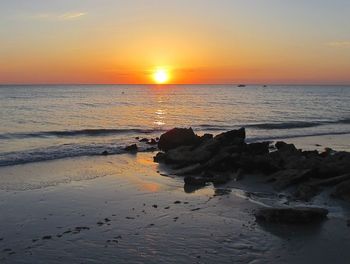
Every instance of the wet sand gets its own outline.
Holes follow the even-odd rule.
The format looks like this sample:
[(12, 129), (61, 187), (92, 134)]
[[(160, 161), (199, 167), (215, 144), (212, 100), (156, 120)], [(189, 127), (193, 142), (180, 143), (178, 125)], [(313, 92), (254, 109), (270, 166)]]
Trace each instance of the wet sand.
[(350, 134), (343, 134), (339, 135), (332, 135), (314, 136), (294, 138), (286, 139), (281, 139), (284, 141), (288, 143), (292, 143), (296, 145), (297, 148), (301, 148), (305, 150), (315, 150), (323, 151), (326, 147), (330, 147), (335, 150), (340, 151), (346, 151), (350, 152)]
[(238, 182), (231, 182), (225, 185), (216, 186), (210, 185), (198, 190), (184, 190), (183, 178), (169, 175), (169, 171), (158, 167), (152, 158), (155, 153), (139, 153), (135, 155), (117, 155), (102, 157), (87, 157), (54, 161), (0, 168), (0, 219), (1, 223), (0, 238), (0, 263), (215, 263), (347, 263), (350, 256), (350, 228), (347, 224), (350, 214), (349, 205), (331, 201), (322, 194), (309, 204), (321, 205), (329, 209), (330, 213), (327, 220), (318, 225), (306, 226), (290, 226), (278, 224), (257, 224), (252, 213), (258, 206), (285, 203), (287, 193), (275, 194), (266, 184), (252, 184), (253, 179), (260, 175), (251, 175)]

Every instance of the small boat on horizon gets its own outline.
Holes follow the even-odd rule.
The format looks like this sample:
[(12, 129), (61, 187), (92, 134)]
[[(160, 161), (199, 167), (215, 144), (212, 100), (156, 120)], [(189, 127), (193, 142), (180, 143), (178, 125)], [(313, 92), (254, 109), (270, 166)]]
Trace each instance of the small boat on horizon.
[(238, 87), (246, 87), (246, 85), (244, 84), (239, 84)]

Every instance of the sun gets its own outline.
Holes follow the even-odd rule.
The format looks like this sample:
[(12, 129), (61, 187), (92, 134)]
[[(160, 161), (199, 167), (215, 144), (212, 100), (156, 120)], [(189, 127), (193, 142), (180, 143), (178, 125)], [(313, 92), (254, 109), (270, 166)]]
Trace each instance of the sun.
[(154, 81), (158, 84), (163, 84), (168, 82), (169, 78), (169, 72), (167, 70), (163, 69), (158, 69), (154, 71), (153, 76)]

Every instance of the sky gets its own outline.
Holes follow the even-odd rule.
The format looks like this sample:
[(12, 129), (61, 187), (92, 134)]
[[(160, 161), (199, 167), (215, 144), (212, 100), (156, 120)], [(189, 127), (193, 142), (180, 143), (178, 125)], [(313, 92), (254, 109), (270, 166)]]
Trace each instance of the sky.
[(1, 0), (0, 5), (0, 84), (35, 83), (150, 83), (155, 82), (151, 77), (156, 69), (165, 69), (169, 74), (169, 83), (222, 83), (311, 84), (350, 84), (350, 0), (175, 0), (28, 0)]

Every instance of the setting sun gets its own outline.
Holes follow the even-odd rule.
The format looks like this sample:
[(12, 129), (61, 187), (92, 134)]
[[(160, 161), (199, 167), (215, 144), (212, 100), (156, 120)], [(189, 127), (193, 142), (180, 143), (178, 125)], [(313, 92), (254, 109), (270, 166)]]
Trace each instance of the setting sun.
[(169, 72), (167, 70), (163, 69), (157, 69), (153, 74), (153, 78), (155, 82), (159, 84), (163, 84), (167, 82), (168, 82), (169, 78)]

